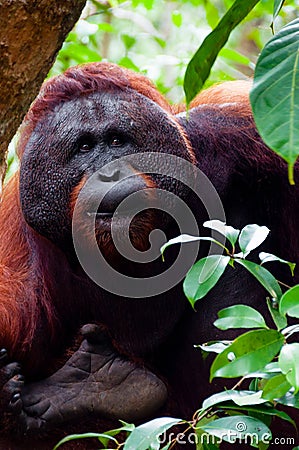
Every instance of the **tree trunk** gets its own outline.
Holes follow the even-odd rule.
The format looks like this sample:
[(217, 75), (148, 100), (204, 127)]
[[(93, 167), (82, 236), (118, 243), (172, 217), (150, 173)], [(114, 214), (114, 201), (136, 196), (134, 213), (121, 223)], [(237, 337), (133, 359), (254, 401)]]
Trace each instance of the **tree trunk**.
[(37, 95), (41, 85), (53, 63), (55, 57), (67, 35), (78, 19), (85, 4), (86, 0), (0, 0), (0, 53), (1, 57), (0, 70), (0, 187), (5, 168), (5, 156), (8, 145), (18, 128), (31, 103)]

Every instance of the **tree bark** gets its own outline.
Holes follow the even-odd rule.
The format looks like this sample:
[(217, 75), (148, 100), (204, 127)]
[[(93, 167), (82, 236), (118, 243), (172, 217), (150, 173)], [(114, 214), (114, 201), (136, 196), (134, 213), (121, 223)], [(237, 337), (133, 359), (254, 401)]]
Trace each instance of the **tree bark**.
[(18, 128), (31, 103), (37, 95), (41, 85), (53, 63), (55, 57), (67, 35), (78, 19), (85, 4), (86, 0), (0, 0), (0, 124), (0, 182), (5, 170), (5, 156), (8, 145)]

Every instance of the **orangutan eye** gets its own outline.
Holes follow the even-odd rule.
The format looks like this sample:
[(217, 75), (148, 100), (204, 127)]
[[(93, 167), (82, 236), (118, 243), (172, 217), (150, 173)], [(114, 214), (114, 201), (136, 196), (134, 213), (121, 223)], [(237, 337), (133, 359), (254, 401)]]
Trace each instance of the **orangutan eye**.
[(77, 147), (80, 152), (85, 153), (91, 151), (95, 146), (95, 138), (89, 135), (83, 135), (85, 136), (81, 136), (77, 144)]
[(119, 136), (112, 136), (110, 140), (109, 145), (112, 147), (119, 147), (123, 145), (124, 144), (124, 140)]
[(80, 150), (82, 152), (87, 152), (91, 150), (92, 148), (92, 146), (90, 144), (86, 143), (82, 144), (81, 143)]

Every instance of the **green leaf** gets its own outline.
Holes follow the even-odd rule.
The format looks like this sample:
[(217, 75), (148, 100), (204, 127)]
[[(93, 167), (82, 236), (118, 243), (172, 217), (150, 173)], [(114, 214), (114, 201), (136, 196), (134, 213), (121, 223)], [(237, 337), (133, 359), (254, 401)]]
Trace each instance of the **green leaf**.
[[(162, 49), (166, 48), (167, 42), (165, 40), (158, 36), (155, 36), (154, 39), (154, 41), (158, 43), (158, 44)], [(167, 91), (167, 89), (164, 85), (164, 89), (166, 89)], [(160, 85), (163, 86), (163, 84)], [(159, 82), (158, 83), (159, 85)]]
[(153, 8), (154, 0), (132, 0), (132, 4), (134, 8), (140, 4), (142, 4), (146, 9), (151, 10)]
[(293, 263), (280, 258), (274, 255), (269, 253), (261, 252), (259, 255), (260, 261), (261, 259), (261, 264), (263, 264), (268, 262), (272, 262), (274, 261), (286, 264), (290, 267), (291, 273), (293, 277), (294, 275), (294, 271), (296, 264), (297, 263)]
[(272, 362), (268, 364), (262, 369), (262, 370), (254, 372), (252, 372), (248, 375), (243, 378), (260, 378), (265, 379), (272, 378), (276, 374), (280, 374), (281, 372), (277, 362)]
[(262, 391), (260, 391), (248, 392), (246, 395), (246, 391), (240, 391), (239, 390), (240, 394), (239, 396), (234, 396), (233, 395), (232, 400), (236, 405), (240, 406), (244, 406), (261, 404), (266, 402), (266, 400), (262, 398)]
[(172, 444), (172, 442), (170, 442), (165, 446), (160, 450), (168, 450)]
[(261, 399), (262, 391), (257, 392), (253, 391), (245, 390), (240, 391), (232, 390), (228, 390), (213, 395), (203, 401), (202, 408), (207, 409), (211, 407), (223, 402), (232, 401), (239, 406), (257, 404), (264, 403), (268, 400)]
[(258, 311), (251, 307), (246, 305), (236, 305), (223, 309), (218, 312), (219, 319), (214, 322), (214, 325), (218, 328), (222, 330), (226, 330), (232, 328), (268, 328), (263, 317)]
[(281, 397), (287, 393), (291, 387), (290, 383), (287, 380), (285, 375), (283, 374), (279, 374), (275, 376), (266, 381), (266, 382), (263, 388), (263, 392), (262, 397), (267, 400), (271, 401), (277, 398)]
[(287, 321), (284, 315), (281, 314), (278, 309), (278, 303), (276, 298), (271, 298), (267, 297), (267, 305), (273, 320), (278, 330), (279, 331), (287, 326)]
[(123, 34), (122, 33), (121, 38), (127, 50), (129, 50), (134, 46), (136, 42), (136, 38), (127, 34)]
[(242, 252), (245, 255), (249, 254), (249, 252), (258, 247), (266, 239), (268, 235), (270, 230), (265, 226), (260, 226), (256, 224), (251, 224), (244, 227), (241, 231), (239, 238), (239, 245)]
[[(250, 381), (248, 389), (256, 392), (257, 391), (259, 390), (260, 380), (258, 378), (254, 378)], [(245, 376), (244, 379), (246, 378)]]
[(284, 336), (279, 332), (275, 330), (254, 330), (243, 334), (234, 340), (232, 344), (215, 358), (210, 371), (210, 379), (217, 377), (233, 378), (241, 376), (244, 376), (261, 369), (275, 357), (281, 348), (284, 342)]
[(123, 67), (125, 67), (135, 71), (138, 71), (138, 68), (134, 63), (128, 56), (125, 56), (119, 60), (118, 64), (122, 66)]
[(220, 278), (228, 264), (230, 259), (230, 256), (215, 255), (211, 255), (201, 259), (191, 268), (187, 274), (183, 284), (183, 289), (186, 296), (193, 307), (196, 301), (204, 297), (215, 285)]
[(218, 9), (213, 3), (209, 1), (210, 2), (205, 2), (205, 7), (206, 19), (208, 24), (211, 28), (215, 28), (220, 19)]
[(111, 436), (115, 436), (122, 432), (126, 431), (127, 432), (131, 432), (135, 429), (135, 425), (134, 424), (130, 424), (123, 421), (119, 421), (121, 422), (123, 426), (115, 429), (110, 430), (105, 432), (104, 435), (99, 436), (98, 439), (103, 445), (106, 448), (108, 446), (109, 442)]
[(150, 421), (135, 428), (127, 439), (124, 446), (124, 450), (136, 450), (138, 447), (138, 450), (158, 450), (160, 447), (159, 436), (173, 426), (177, 424), (183, 420), (169, 417), (162, 417)]
[[(253, 415), (254, 413), (256, 414), (260, 414), (270, 416), (276, 416), (283, 420), (287, 421), (293, 425), (294, 425), (294, 422), (288, 414), (273, 407), (268, 403), (269, 402), (263, 404), (257, 405), (247, 405), (246, 408), (246, 412), (247, 412)], [(227, 410), (227, 409), (240, 411), (241, 409), (239, 406), (235, 405), (230, 402), (230, 403), (221, 404), (218, 409), (222, 409)]]
[(283, 346), (279, 356), (278, 362), (280, 367), (282, 371), (286, 376), (287, 381), (295, 388), (295, 393), (297, 393), (299, 389), (299, 367), (298, 363), (299, 359), (299, 343), (290, 343), (292, 344), (287, 344)]
[(194, 430), (196, 434), (196, 450), (215, 450), (219, 449), (219, 445), (217, 441), (218, 440), (210, 437), (212, 436), (202, 430), (201, 427), (206, 425), (210, 423), (216, 419), (217, 418), (216, 414), (211, 416), (205, 416), (203, 417), (198, 421)]
[(285, 2), (285, 0), (274, 0), (273, 17), (273, 23), (274, 21), (279, 14), (280, 10), (281, 10), (283, 5)]
[(250, 59), (246, 56), (240, 53), (239, 51), (231, 49), (225, 48), (223, 48), (218, 55), (224, 58), (242, 65), (252, 66), (253, 65)]
[(185, 75), (184, 84), (184, 88), (187, 104), (189, 104), (203, 86), (210, 73), (211, 68), (214, 63), (219, 52), (226, 42), (231, 32), (248, 14), (258, 2), (260, 0), (236, 0), (232, 6), (223, 17), (216, 27), (205, 39), (189, 63)]
[(248, 270), (262, 285), (270, 294), (272, 298), (280, 299), (282, 292), (280, 287), (277, 281), (269, 271), (263, 267), (257, 264), (250, 261), (235, 258), (235, 261), (242, 266)]
[(286, 314), (291, 317), (294, 317), (299, 318), (299, 285), (296, 285), (291, 288), (283, 294), (280, 301), (279, 306), (280, 313), (284, 315)]
[(289, 392), (284, 395), (284, 396), (277, 399), (276, 400), (277, 403), (287, 406), (293, 407), (297, 409), (299, 409), (299, 394), (294, 394), (293, 392)]
[(172, 20), (173, 24), (177, 27), (181, 27), (183, 21), (182, 16), (182, 14), (177, 10), (176, 10), (172, 12)]
[(213, 342), (206, 343), (202, 345), (195, 345), (194, 347), (198, 348), (198, 347), (202, 350), (206, 352), (209, 352), (220, 353), (228, 347), (232, 342), (233, 341), (211, 341)]
[(109, 23), (103, 22), (98, 25), (99, 29), (100, 30), (106, 33), (116, 33), (116, 30), (114, 26)]
[(296, 325), (292, 325), (288, 327), (287, 327), (281, 331), (282, 333), (285, 337), (287, 339), (292, 335), (296, 333), (299, 333), (299, 324), (294, 324)]
[(172, 444), (172, 442), (170, 442), (165, 446), (160, 450), (168, 450)]
[(253, 417), (242, 415), (237, 415), (239, 416), (234, 416), (217, 419), (201, 427), (200, 428), (206, 432), (224, 440), (233, 443), (238, 442), (243, 439), (248, 435), (252, 435), (254, 444), (258, 444), (256, 442), (266, 438), (264, 436), (268, 436), (270, 441), (272, 435), (270, 429), (262, 422), (258, 420)]
[(64, 57), (68, 60), (73, 59), (77, 63), (84, 63), (89, 62), (100, 61), (101, 57), (99, 53), (87, 47), (85, 44), (73, 43), (65, 43), (62, 49), (59, 54), (60, 57)]
[(111, 440), (116, 443), (117, 443), (117, 440), (114, 438), (105, 434), (95, 433), (86, 433), (82, 434), (75, 434), (66, 436), (66, 437), (59, 441), (53, 449), (54, 450), (58, 449), (59, 447), (65, 443), (69, 442), (73, 440), (91, 438), (98, 438), (98, 439), (102, 438), (106, 438)]
[(268, 146), (284, 159), (289, 164), (289, 182), (294, 185), (294, 180), (293, 169), (299, 153), (299, 136), (298, 132), (299, 124), (299, 116), (298, 112), (299, 104), (299, 41), (298, 37), (299, 29), (299, 19), (296, 19), (280, 30), (266, 45), (262, 51), (257, 63), (254, 77), (254, 81), (250, 96), (255, 122), (262, 138)]
[(215, 243), (222, 246), (223, 245), (214, 239), (209, 237), (202, 237), (194, 236), (186, 234), (182, 234), (170, 240), (161, 246), (160, 250), (162, 257), (163, 258), (165, 250), (170, 246), (176, 244), (180, 244), (193, 242), (200, 241), (207, 241)]
[(203, 223), (203, 226), (214, 230), (225, 236), (230, 242), (233, 246), (234, 246), (237, 240), (240, 230), (234, 228), (230, 226), (228, 226), (223, 222), (219, 220), (211, 220)]

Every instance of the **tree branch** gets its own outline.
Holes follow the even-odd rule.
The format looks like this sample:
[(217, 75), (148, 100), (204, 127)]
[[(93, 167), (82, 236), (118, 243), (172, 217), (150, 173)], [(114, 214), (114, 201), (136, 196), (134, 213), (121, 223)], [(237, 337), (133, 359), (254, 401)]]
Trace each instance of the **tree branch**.
[(86, 0), (0, 0), (0, 54), (1, 58), (0, 75), (0, 179), (5, 169), (4, 159), (8, 145), (18, 128), (31, 103), (37, 95), (41, 85), (53, 63), (56, 55), (62, 45), (65, 38), (78, 19), (85, 4)]

